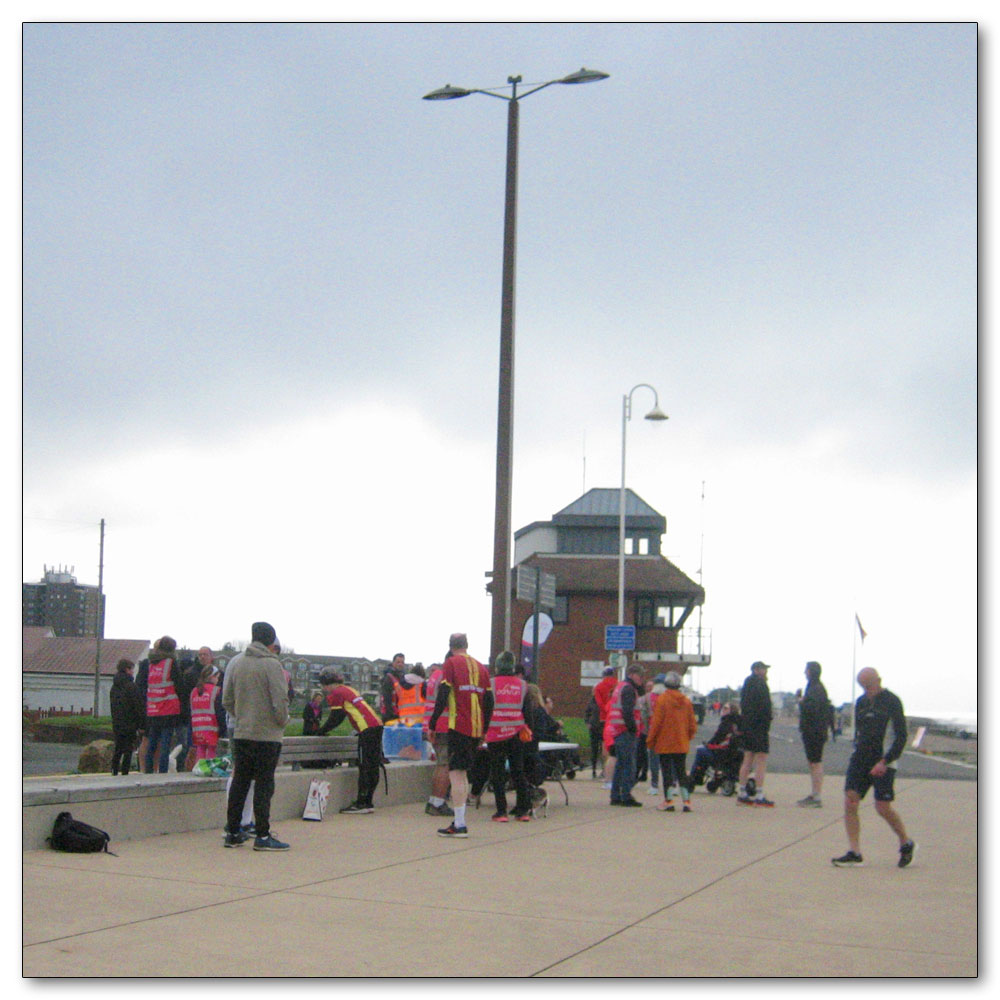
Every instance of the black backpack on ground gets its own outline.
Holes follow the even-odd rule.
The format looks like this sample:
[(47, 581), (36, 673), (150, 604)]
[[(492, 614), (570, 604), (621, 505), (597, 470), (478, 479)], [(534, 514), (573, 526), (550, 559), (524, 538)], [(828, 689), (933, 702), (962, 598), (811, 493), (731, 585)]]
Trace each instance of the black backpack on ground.
[(111, 837), (106, 832), (81, 821), (73, 819), (70, 813), (65, 811), (58, 814), (54, 823), (52, 834), (46, 840), (53, 849), (76, 853), (104, 852), (114, 854), (107, 849)]

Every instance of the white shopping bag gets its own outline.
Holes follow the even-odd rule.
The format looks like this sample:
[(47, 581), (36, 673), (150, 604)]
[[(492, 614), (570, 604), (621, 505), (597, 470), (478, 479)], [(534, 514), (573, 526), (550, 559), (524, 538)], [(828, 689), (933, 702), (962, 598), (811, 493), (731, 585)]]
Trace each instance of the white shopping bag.
[(317, 779), (312, 779), (310, 786), (303, 814), (303, 820), (322, 821), (329, 796), (330, 782)]

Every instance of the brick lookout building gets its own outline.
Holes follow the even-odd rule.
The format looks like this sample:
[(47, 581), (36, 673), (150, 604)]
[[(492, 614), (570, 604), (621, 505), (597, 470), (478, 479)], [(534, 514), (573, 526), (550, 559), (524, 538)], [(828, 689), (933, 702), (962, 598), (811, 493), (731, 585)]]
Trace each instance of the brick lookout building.
[[(540, 650), (538, 676), (540, 689), (555, 700), (557, 714), (582, 716), (593, 687), (610, 658), (605, 648), (605, 626), (618, 622), (619, 489), (594, 488), (552, 517), (552, 521), (531, 523), (515, 532), (515, 575), (518, 566), (533, 567), (556, 577), (555, 608), (547, 609), (553, 620), (553, 629)], [(650, 661), (649, 675), (672, 669), (682, 674), (691, 666), (710, 663), (710, 652), (704, 648), (701, 633), (685, 627), (693, 611), (704, 603), (704, 590), (661, 554), (661, 537), (666, 531), (666, 519), (631, 490), (626, 490), (625, 523), (625, 586), (624, 625), (636, 625), (635, 658)], [(516, 598), (512, 598), (511, 641), (516, 648), (534, 611), (533, 603)]]

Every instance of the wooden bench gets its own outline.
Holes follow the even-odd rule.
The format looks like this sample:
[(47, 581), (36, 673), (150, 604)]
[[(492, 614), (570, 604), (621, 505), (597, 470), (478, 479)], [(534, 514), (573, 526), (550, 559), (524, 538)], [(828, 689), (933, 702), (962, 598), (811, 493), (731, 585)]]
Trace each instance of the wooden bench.
[[(304, 763), (321, 762), (325, 765), (358, 764), (358, 741), (355, 735), (345, 735), (339, 736), (327, 735), (325, 736), (291, 736), (283, 738), (279, 764), (290, 764), (295, 771)], [(230, 740), (224, 739), (219, 741), (218, 750), (219, 755), (230, 753)]]

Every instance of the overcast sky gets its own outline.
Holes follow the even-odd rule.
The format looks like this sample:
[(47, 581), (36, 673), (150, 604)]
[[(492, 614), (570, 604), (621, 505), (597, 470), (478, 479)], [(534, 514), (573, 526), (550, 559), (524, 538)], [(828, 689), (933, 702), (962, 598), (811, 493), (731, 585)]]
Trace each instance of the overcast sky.
[[(542, 83), (586, 66), (611, 74), (601, 84), (547, 88), (521, 104), (513, 527), (548, 518), (593, 486), (619, 486), (622, 396), (639, 383), (653, 384), (670, 422), (628, 425), (628, 485), (668, 519), (663, 553), (707, 589), (703, 623), (713, 633), (714, 665), (694, 673), (698, 688), (741, 683), (755, 658), (772, 663), (771, 689), (799, 688), (806, 659), (819, 659), (834, 700), (850, 698), (852, 666), (875, 665), (911, 714), (966, 715), (976, 713), (977, 32), (974, 24), (294, 24), (33, 24), (23, 34), (23, 576), (38, 580), (44, 564), (74, 565), (80, 582), (97, 583), (98, 521), (106, 518), (107, 635), (152, 639), (166, 631), (190, 647), (248, 638), (249, 622), (266, 617), (297, 652), (438, 660), (453, 629), (468, 630), (473, 654), (488, 656), (490, 610), (483, 573), (491, 567), (506, 105), (481, 95), (443, 103), (419, 99), (442, 85), (503, 89), (508, 75)], [(855, 612), (870, 635), (855, 660)], [(636, 418), (652, 406), (652, 393), (635, 391)]]

